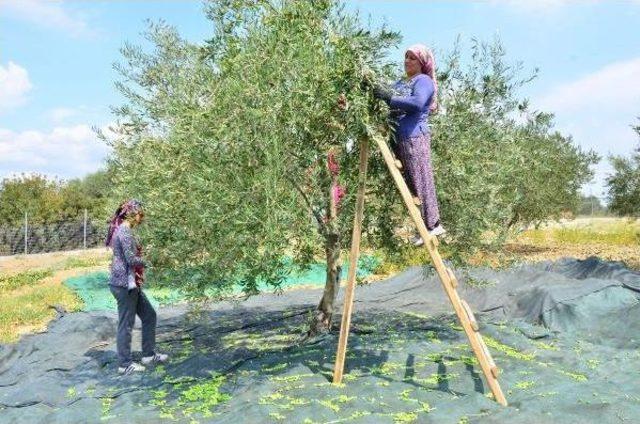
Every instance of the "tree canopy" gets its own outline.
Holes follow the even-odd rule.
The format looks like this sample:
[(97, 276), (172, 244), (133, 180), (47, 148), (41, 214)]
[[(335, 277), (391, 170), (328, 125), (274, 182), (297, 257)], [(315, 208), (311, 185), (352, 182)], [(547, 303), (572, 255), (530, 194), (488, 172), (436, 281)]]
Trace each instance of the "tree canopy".
[[(618, 156), (613, 156), (609, 158), (613, 168), (613, 174), (607, 178), (607, 182), (609, 203), (609, 209), (613, 212), (623, 216), (640, 216), (640, 145), (630, 157)], [(640, 136), (640, 125), (634, 127), (635, 132)]]
[[(120, 121), (110, 163), (115, 171), (116, 199), (135, 196), (146, 202), (148, 219), (142, 235), (158, 276), (193, 293), (202, 293), (206, 286), (223, 291), (238, 283), (251, 293), (261, 280), (277, 288), (284, 277), (283, 259), (290, 256), (301, 268), (311, 263), (326, 246), (336, 249), (349, 242), (353, 213), (359, 145), (375, 136), (389, 137), (386, 107), (370, 95), (370, 82), (396, 79), (401, 58), (388, 59), (387, 53), (401, 41), (396, 32), (364, 25), (358, 15), (349, 14), (338, 1), (305, 1), (229, 0), (206, 3), (206, 13), (212, 25), (213, 38), (198, 44), (185, 41), (175, 29), (162, 23), (150, 23), (146, 36), (153, 49), (127, 44), (122, 50), (124, 61), (116, 66), (122, 75), (117, 84), (127, 102), (114, 110)], [(501, 43), (472, 42), (469, 61), (458, 46), (438, 61), (441, 112), (431, 118), (436, 182), (443, 222), (451, 235), (450, 251), (461, 258), (490, 243), (499, 244), (515, 224), (542, 220), (579, 205), (578, 188), (592, 176), (588, 167), (598, 159), (592, 152), (582, 152), (569, 138), (553, 130), (552, 115), (530, 110), (525, 99), (518, 98), (518, 89), (534, 76), (521, 77), (522, 66), (507, 64)], [(396, 231), (408, 217), (380, 155), (374, 151), (370, 158), (363, 240), (367, 246), (395, 250), (402, 243)], [(337, 180), (347, 190), (337, 218), (330, 215), (332, 176), (326, 165), (328, 153), (336, 156), (341, 169)]]
[(110, 195), (111, 185), (108, 171), (98, 171), (81, 178), (64, 181), (49, 178), (40, 174), (28, 175), (23, 175), (11, 178), (5, 178), (0, 184), (0, 225), (14, 226), (23, 224), (26, 212), (30, 223), (35, 224), (44, 224), (77, 219), (83, 215), (86, 208), (91, 219), (105, 220), (108, 214), (105, 208)]

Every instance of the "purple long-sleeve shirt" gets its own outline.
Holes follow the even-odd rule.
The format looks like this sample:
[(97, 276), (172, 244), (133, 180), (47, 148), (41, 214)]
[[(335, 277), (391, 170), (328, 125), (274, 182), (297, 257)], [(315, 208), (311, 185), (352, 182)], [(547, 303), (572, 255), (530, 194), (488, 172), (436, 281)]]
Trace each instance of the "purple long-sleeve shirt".
[(114, 232), (111, 244), (113, 251), (113, 259), (111, 264), (109, 285), (120, 287), (127, 287), (129, 278), (134, 278), (134, 266), (145, 265), (143, 259), (137, 255), (137, 242), (130, 227), (126, 225), (120, 225)]
[(417, 74), (408, 81), (402, 80), (395, 83), (392, 87), (394, 91), (398, 95), (392, 95), (389, 105), (392, 111), (392, 116), (396, 117), (396, 138), (398, 141), (406, 138), (429, 133), (428, 121), (429, 109), (435, 89), (433, 80), (427, 74)]

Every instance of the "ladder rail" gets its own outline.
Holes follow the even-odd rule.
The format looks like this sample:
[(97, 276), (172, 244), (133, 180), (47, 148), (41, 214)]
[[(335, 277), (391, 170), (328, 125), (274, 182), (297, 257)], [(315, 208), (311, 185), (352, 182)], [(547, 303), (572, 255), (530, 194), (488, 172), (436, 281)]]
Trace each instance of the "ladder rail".
[(395, 159), (385, 140), (380, 137), (374, 137), (377, 144), (381, 151), (386, 164), (407, 207), (412, 219), (424, 241), (442, 285), (466, 334), (474, 353), (477, 358), (486, 380), (497, 402), (506, 406), (507, 402), (491, 367), (493, 360), (486, 357), (490, 355), (487, 349), (483, 348), (484, 342), (478, 340), (482, 338), (473, 328), (458, 294), (450, 277), (454, 273), (446, 267), (437, 249), (438, 243), (437, 238), (429, 234), (419, 210), (414, 203), (413, 197), (404, 179), (395, 163)]
[(354, 296), (356, 271), (360, 245), (361, 229), (364, 207), (364, 198), (369, 150), (369, 146), (366, 140), (360, 141), (360, 153), (358, 191), (356, 203), (356, 210), (352, 235), (352, 244), (350, 254), (350, 264), (347, 277), (348, 284), (345, 290), (344, 307), (344, 311), (342, 315), (341, 327), (333, 377), (334, 384), (341, 382), (343, 375), (346, 352), (346, 347), (349, 333)]
[[(496, 401), (502, 405), (507, 406), (506, 399), (497, 380), (498, 370), (484, 341), (478, 330), (478, 326), (468, 305), (460, 298), (456, 289), (457, 285), (457, 280), (452, 270), (445, 265), (437, 249), (438, 239), (430, 234), (425, 225), (417, 205), (421, 204), (412, 195), (400, 171), (402, 167), (400, 162), (395, 159), (385, 140), (376, 136), (375, 140), (413, 221), (420, 235), (423, 239), (444, 290), (451, 303), (467, 337), (484, 375), (487, 383)], [(340, 383), (342, 379), (355, 287), (355, 273), (359, 251), (361, 225), (364, 203), (364, 189), (366, 177), (366, 163), (368, 155), (368, 142), (364, 138), (360, 143), (360, 172), (350, 260), (340, 333), (333, 378), (333, 383)]]

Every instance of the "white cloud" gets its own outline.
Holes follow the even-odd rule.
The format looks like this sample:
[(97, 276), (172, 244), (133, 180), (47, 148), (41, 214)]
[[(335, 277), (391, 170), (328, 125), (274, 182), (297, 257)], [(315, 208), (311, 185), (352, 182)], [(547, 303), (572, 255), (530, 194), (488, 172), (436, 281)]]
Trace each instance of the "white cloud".
[(70, 118), (78, 116), (79, 112), (78, 110), (73, 108), (59, 107), (60, 108), (55, 108), (49, 111), (47, 115), (51, 121), (55, 124), (61, 124), (69, 120)]
[(534, 108), (555, 113), (557, 126), (563, 133), (572, 135), (576, 143), (584, 148), (593, 150), (602, 156), (602, 162), (596, 167), (596, 180), (583, 191), (599, 195), (603, 192), (605, 177), (611, 170), (606, 158), (610, 155), (628, 155), (639, 142), (637, 134), (632, 130), (631, 125), (637, 125), (637, 118), (640, 114), (640, 57), (608, 65), (599, 70), (581, 77), (576, 80), (550, 88), (546, 94), (532, 101)]
[(14, 18), (23, 20), (43, 27), (56, 29), (64, 31), (74, 36), (90, 35), (95, 34), (84, 18), (76, 13), (71, 13), (64, 8), (61, 0), (50, 0), (46, 1), (38, 0), (0, 0), (0, 10), (2, 14)]
[(48, 132), (32, 130), (16, 132), (6, 129), (0, 128), (0, 178), (22, 173), (31, 173), (35, 172), (53, 177), (66, 178), (81, 177), (100, 168), (109, 150), (96, 136), (93, 130), (86, 124), (67, 127), (57, 127)]
[(640, 101), (640, 57), (628, 61), (611, 64), (596, 72), (585, 76), (577, 80), (555, 88), (547, 95), (540, 99), (541, 106), (553, 110), (571, 111), (582, 110), (586, 107), (592, 107), (596, 109), (625, 106), (631, 104), (637, 105)]
[(10, 61), (6, 67), (0, 64), (0, 111), (16, 108), (26, 103), (26, 95), (33, 88), (29, 78), (27, 70)]

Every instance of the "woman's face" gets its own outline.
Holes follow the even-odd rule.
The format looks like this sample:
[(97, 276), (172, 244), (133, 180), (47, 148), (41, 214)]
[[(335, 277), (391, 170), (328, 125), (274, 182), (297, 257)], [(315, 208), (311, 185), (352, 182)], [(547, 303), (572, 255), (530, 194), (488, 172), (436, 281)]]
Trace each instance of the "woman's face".
[(135, 225), (137, 225), (141, 224), (144, 218), (144, 212), (141, 211), (137, 213), (136, 214), (134, 217), (134, 221)]
[(421, 72), (421, 65), (417, 56), (411, 51), (407, 51), (405, 54), (404, 65), (405, 71), (408, 77), (411, 77)]

